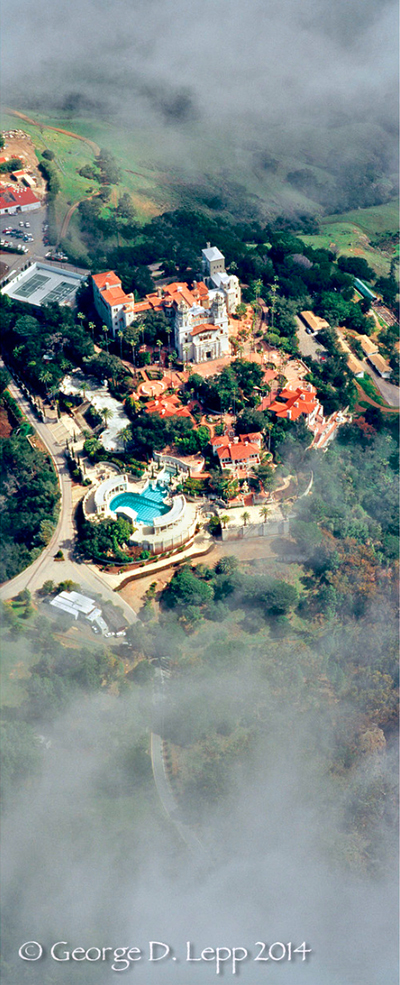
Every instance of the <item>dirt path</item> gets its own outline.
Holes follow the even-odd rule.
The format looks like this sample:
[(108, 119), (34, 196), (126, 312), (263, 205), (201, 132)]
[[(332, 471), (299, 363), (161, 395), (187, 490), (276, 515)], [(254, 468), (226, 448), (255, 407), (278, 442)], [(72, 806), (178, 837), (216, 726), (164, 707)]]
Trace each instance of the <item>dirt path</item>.
[[(97, 158), (100, 153), (100, 147), (92, 140), (69, 130), (39, 123), (21, 112), (8, 108), (4, 111), (42, 130), (47, 129), (66, 135), (83, 142), (91, 149)], [(94, 197), (100, 193), (96, 192), (91, 195), (84, 198), (74, 203), (68, 210), (62, 221), (60, 232), (58, 238), (57, 245), (66, 236), (71, 218), (74, 212), (82, 202)]]
[(43, 130), (48, 129), (71, 137), (87, 144), (93, 151), (96, 157), (100, 155), (100, 147), (92, 140), (76, 133), (62, 128), (58, 128), (50, 125), (40, 123), (20, 112), (9, 108), (5, 108), (4, 112), (17, 117), (22, 120)]
[[(365, 392), (360, 384), (355, 380), (358, 394), (363, 403), (367, 403), (372, 406), (377, 408), (385, 414), (399, 414), (399, 409), (380, 404), (368, 396)], [(355, 409), (360, 411), (361, 414), (364, 408), (357, 405)]]
[(101, 192), (95, 192), (94, 194), (88, 195), (74, 203), (68, 210), (62, 221), (60, 232), (58, 237), (57, 246), (65, 236), (68, 230), (69, 224), (73, 214), (79, 206), (83, 201), (87, 201), (99, 195)]

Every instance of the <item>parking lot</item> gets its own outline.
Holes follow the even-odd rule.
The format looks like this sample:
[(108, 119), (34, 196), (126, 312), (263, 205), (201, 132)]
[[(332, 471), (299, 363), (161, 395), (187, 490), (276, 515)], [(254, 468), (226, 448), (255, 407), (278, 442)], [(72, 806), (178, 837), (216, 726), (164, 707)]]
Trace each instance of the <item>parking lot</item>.
[(309, 357), (318, 360), (325, 356), (327, 351), (323, 345), (318, 341), (318, 337), (308, 334), (304, 325), (300, 318), (296, 316), (296, 322), (297, 324), (296, 333), (299, 345), (299, 349), (302, 356)]
[[(10, 245), (16, 248), (21, 246), (26, 248), (26, 252), (21, 254), (9, 252), (2, 252), (2, 258), (8, 265), (9, 269), (8, 274), (16, 271), (25, 265), (27, 260), (31, 260), (35, 257), (43, 258), (50, 248), (43, 240), (47, 233), (43, 226), (46, 222), (46, 207), (42, 206), (34, 211), (15, 214), (8, 214), (0, 217), (0, 238)], [(17, 230), (22, 236), (11, 232), (6, 234), (5, 229)], [(32, 237), (28, 240), (23, 236)]]

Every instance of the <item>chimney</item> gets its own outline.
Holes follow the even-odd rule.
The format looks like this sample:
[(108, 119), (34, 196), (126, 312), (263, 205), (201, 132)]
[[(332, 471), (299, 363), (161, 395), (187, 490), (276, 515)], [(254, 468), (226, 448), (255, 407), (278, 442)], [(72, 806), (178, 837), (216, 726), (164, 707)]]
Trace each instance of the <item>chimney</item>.
[(209, 242), (207, 242), (207, 249), (210, 249), (211, 245), (211, 243)]

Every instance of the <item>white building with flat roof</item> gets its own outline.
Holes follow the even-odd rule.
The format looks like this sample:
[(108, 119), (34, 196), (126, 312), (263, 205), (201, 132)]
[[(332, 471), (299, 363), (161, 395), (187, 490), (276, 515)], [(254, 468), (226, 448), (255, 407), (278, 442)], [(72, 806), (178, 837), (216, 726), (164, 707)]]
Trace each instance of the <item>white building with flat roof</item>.
[(61, 305), (71, 305), (75, 303), (76, 293), (81, 284), (86, 280), (87, 273), (79, 273), (43, 262), (35, 262), (26, 269), (21, 271), (11, 278), (7, 284), (2, 287), (1, 292), (16, 301), (28, 303), (37, 307), (55, 302)]
[(95, 632), (98, 632), (105, 636), (111, 635), (108, 630), (108, 626), (102, 616), (102, 610), (94, 600), (88, 597), (74, 591), (68, 592), (62, 590), (50, 603), (53, 607), (62, 611), (69, 615), (77, 622), (80, 615), (87, 619), (91, 625), (95, 627)]

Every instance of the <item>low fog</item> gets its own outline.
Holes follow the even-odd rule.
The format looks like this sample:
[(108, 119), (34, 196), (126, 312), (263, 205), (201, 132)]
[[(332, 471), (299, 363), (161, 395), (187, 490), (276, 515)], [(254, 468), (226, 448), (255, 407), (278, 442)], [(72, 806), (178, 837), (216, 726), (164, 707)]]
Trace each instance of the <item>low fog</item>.
[(118, 125), (139, 140), (144, 134), (152, 144), (157, 163), (175, 164), (194, 175), (225, 166), (230, 173), (249, 164), (255, 171), (269, 172), (284, 158), (290, 167), (300, 164), (335, 170), (368, 161), (382, 174), (396, 171), (397, 80), (397, 4), (392, 0), (310, 0), (281, 2), (266, 0), (204, 2), (199, 6), (178, 0), (143, 2), (118, 0), (110, 5), (103, 0), (84, 0), (79, 4), (40, 1), (23, 6), (17, 17), (13, 6), (3, 4), (3, 105), (57, 115), (61, 111), (75, 118), (80, 115)]
[[(362, 871), (353, 861), (365, 846), (346, 830), (347, 791), (330, 779), (325, 760), (333, 743), (332, 722), (320, 712), (277, 704), (261, 666), (245, 650), (233, 671), (217, 671), (186, 681), (171, 679), (163, 690), (164, 698), (154, 703), (151, 684), (135, 687), (121, 699), (103, 695), (76, 701), (62, 717), (36, 728), (46, 739), (41, 768), (11, 800), (2, 831), (5, 985), (114, 981), (109, 963), (55, 963), (48, 954), (55, 941), (67, 941), (70, 951), (75, 947), (140, 947), (145, 957), (126, 972), (142, 985), (155, 982), (205, 985), (215, 979), (215, 962), (186, 963), (186, 941), (191, 941), (196, 957), (204, 947), (246, 947), (254, 957), (260, 951), (255, 942), (293, 941), (293, 948), (305, 942), (313, 951), (306, 961), (257, 963), (249, 959), (238, 967), (241, 981), (322, 985), (395, 985), (397, 978), (396, 932), (397, 888), (394, 835), (385, 822), (379, 824), (380, 863), (378, 872)], [(263, 715), (258, 741), (240, 766), (228, 759), (221, 780), (222, 795), (206, 806), (197, 792), (183, 813), (168, 819), (159, 801), (149, 762), (139, 777), (131, 752), (151, 728), (188, 744), (205, 728), (225, 727), (250, 713), (261, 692)], [(390, 742), (384, 755), (362, 759), (353, 778), (361, 803), (375, 777), (391, 783), (396, 768)], [(148, 941), (168, 943), (178, 960), (148, 963)], [(23, 962), (16, 953), (27, 940), (41, 943), (48, 955), (39, 962)], [(199, 840), (199, 851), (188, 846), (174, 822), (183, 818)], [(210, 644), (218, 638), (218, 630), (211, 626)], [(230, 963), (220, 975), (231, 978)]]

